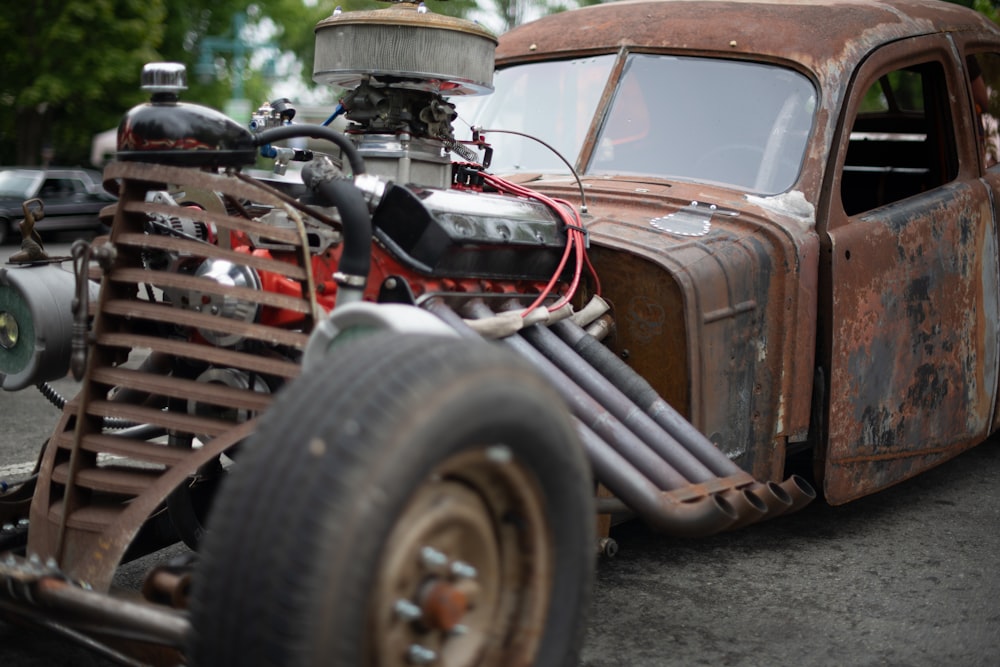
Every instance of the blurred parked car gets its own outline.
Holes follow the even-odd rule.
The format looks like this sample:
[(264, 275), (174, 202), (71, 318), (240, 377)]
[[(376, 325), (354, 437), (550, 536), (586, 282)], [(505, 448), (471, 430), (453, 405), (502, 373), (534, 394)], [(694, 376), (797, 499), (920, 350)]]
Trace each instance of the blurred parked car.
[(100, 171), (79, 168), (8, 168), (0, 171), (0, 244), (5, 243), (10, 235), (19, 235), (18, 223), (24, 216), (22, 205), (27, 199), (40, 198), (44, 205), (44, 217), (37, 222), (36, 229), (41, 234), (59, 231), (100, 231), (105, 229), (98, 216), (100, 210), (116, 199), (102, 189)]

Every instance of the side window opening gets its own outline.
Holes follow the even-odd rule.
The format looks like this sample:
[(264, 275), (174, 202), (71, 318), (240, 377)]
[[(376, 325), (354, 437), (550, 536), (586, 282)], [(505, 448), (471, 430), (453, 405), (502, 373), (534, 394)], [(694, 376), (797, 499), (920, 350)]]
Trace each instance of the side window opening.
[(68, 187), (67, 192), (68, 195), (83, 195), (87, 194), (87, 188), (83, 181), (76, 178), (68, 179), (66, 181)]
[(841, 194), (845, 213), (854, 215), (895, 202), (940, 186), (954, 179), (959, 171), (946, 80), (941, 62), (931, 62), (887, 73), (879, 78), (865, 93), (852, 126), (849, 144), (841, 181)]
[(46, 178), (38, 194), (43, 198), (48, 197), (63, 197), (71, 191), (68, 187), (65, 179), (57, 178)]

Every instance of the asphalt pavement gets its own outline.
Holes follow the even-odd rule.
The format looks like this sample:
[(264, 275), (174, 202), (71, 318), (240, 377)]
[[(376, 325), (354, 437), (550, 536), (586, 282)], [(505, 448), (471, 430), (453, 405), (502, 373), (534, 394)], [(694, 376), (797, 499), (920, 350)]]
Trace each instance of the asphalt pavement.
[(995, 438), (933, 470), (880, 493), (836, 508), (817, 501), (798, 513), (707, 539), (684, 541), (667, 539), (635, 525), (622, 529), (617, 536), (621, 549), (616, 558), (600, 563), (584, 661), (586, 667), (654, 667), (708, 665), (782, 665), (937, 667), (942, 666), (989, 667), (1000, 664), (1000, 487), (1000, 442)]
[[(763, 666), (840, 665), (919, 667), (1000, 665), (1000, 485), (1000, 440), (994, 439), (912, 480), (839, 508), (816, 502), (796, 514), (706, 539), (680, 540), (659, 535), (634, 522), (615, 528), (619, 555), (598, 562), (595, 588), (581, 667)], [(18, 471), (29, 465), (58, 415), (36, 390), (0, 394), (0, 469)], [(0, 621), (0, 664), (21, 667), (108, 667), (114, 663), (40, 631)], [(133, 588), (143, 567), (126, 566), (117, 584)], [(55, 385), (68, 394), (75, 388), (65, 379)], [(0, 262), (16, 247), (6, 246), (0, 249)]]

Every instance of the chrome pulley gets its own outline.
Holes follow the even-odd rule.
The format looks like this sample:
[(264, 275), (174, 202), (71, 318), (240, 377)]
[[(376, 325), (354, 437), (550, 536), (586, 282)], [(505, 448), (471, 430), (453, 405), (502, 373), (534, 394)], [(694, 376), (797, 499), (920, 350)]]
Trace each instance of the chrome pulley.
[[(169, 295), (174, 305), (183, 309), (209, 314), (242, 323), (253, 323), (259, 317), (261, 306), (248, 291), (260, 291), (262, 287), (260, 276), (253, 268), (220, 259), (209, 259), (202, 262), (194, 272), (194, 277), (210, 280), (218, 284), (220, 289), (170, 289)], [(233, 347), (243, 341), (244, 336), (239, 333), (220, 331), (204, 326), (198, 328), (198, 332), (210, 343), (223, 347)]]
[[(270, 394), (270, 387), (259, 375), (240, 369), (220, 367), (211, 367), (200, 374), (197, 378), (198, 382), (211, 384), (226, 388), (265, 394)], [(235, 423), (242, 423), (253, 416), (253, 411), (245, 407), (231, 407), (193, 399), (187, 402), (188, 414), (226, 420)]]

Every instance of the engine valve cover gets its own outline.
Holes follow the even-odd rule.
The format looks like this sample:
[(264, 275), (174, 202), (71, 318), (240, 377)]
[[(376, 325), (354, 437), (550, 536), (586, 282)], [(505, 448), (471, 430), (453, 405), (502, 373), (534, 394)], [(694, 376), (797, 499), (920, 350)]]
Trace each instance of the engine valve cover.
[(566, 235), (556, 214), (542, 203), (507, 196), (420, 188), (413, 186), (389, 185), (373, 217), (376, 238), (401, 260), (415, 270), (432, 276), (529, 280), (548, 280), (557, 269), (566, 244)]

